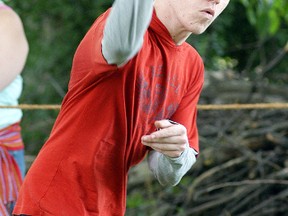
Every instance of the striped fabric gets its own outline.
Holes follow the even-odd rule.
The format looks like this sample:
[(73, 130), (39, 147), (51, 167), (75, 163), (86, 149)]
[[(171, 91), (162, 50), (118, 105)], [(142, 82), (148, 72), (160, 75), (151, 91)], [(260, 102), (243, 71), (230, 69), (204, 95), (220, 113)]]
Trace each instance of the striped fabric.
[(9, 216), (9, 214), (6, 208), (2, 202), (1, 201), (0, 199), (0, 215), (3, 216)]
[(10, 214), (8, 213), (15, 202), (17, 198), (19, 189), (21, 184), (22, 184), (22, 180), (21, 173), (14, 159), (8, 152), (8, 150), (16, 150), (23, 149), (24, 145), (21, 136), (21, 128), (18, 122), (10, 126), (0, 130), (0, 215), (9, 216)]
[(7, 210), (5, 209), (10, 209), (10, 205), (11, 207), (15, 202), (18, 196), (18, 192), (23, 180), (22, 179), (20, 171), (14, 159), (8, 152), (5, 147), (6, 146), (0, 145), (0, 215), (6, 216), (7, 214)]
[(19, 124), (20, 123), (16, 123), (1, 130), (0, 131), (0, 145), (1, 145), (5, 146), (7, 150), (19, 150), (24, 148), (24, 146), (21, 134), (21, 128)]

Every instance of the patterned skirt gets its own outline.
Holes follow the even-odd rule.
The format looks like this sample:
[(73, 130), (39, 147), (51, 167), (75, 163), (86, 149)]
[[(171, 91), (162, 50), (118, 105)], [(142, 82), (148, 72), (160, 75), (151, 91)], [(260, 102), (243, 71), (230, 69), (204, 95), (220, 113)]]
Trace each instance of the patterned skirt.
[(18, 166), (16, 162), (13, 157), (9, 154), (7, 146), (7, 140), (11, 141), (13, 140), (18, 142), (20, 137), (21, 139), (20, 131), (14, 125), (1, 130), (0, 131), (0, 215), (7, 216), (11, 215), (11, 211), (17, 199), (19, 190), (23, 180)]

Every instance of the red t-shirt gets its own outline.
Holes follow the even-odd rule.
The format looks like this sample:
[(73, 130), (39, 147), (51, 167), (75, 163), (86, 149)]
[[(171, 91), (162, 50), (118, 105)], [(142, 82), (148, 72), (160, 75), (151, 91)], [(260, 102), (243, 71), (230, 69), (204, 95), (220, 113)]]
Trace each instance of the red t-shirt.
[(50, 137), (42, 149), (27, 175), (21, 190), (20, 194), (14, 213), (37, 215), (99, 215), (103, 216), (124, 215), (126, 203), (126, 192), (127, 174), (130, 167), (140, 162), (145, 156), (148, 150), (140, 141), (141, 136), (155, 131), (154, 120), (170, 119), (186, 126), (191, 147), (198, 151), (198, 139), (196, 123), (196, 106), (203, 83), (203, 63), (197, 52), (189, 45), (185, 43), (180, 46), (175, 45), (167, 30), (154, 14), (149, 28), (144, 37), (144, 44), (139, 53), (124, 66), (119, 68), (114, 65), (108, 65), (100, 52), (104, 26), (108, 12), (99, 17), (83, 39), (75, 53), (68, 93), (65, 97), (61, 110), (54, 126)]

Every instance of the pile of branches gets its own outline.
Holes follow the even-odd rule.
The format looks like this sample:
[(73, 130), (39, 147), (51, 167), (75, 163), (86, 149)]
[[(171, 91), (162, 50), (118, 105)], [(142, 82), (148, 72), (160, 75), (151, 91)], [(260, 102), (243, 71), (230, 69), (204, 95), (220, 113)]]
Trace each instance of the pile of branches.
[[(220, 110), (218, 111), (199, 111), (198, 120), (198, 125), (200, 137), (201, 152), (197, 162), (191, 170), (182, 180), (178, 186), (170, 188), (161, 187), (150, 174), (145, 163), (131, 171), (128, 189), (127, 215), (172, 216), (178, 215), (209, 216), (283, 216), (288, 215), (288, 110), (238, 110), (230, 111)], [(280, 88), (265, 86), (266, 90), (261, 92), (247, 92), (247, 89), (253, 89), (253, 86), (239, 81), (239, 87), (235, 93), (231, 89), (235, 85), (235, 81), (230, 89), (228, 84), (222, 93), (218, 88), (218, 97), (214, 95), (217, 91), (206, 88), (202, 97), (202, 102), (218, 103), (247, 101), (264, 102), (270, 102), (274, 99), (278, 102), (286, 102), (287, 92), (281, 98)], [(241, 94), (241, 85), (245, 91)], [(220, 97), (225, 95), (225, 99)]]

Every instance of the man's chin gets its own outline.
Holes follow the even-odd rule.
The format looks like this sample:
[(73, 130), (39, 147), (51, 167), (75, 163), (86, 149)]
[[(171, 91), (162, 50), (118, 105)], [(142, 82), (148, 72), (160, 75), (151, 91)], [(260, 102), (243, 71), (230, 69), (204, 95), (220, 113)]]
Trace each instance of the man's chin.
[(203, 26), (202, 26), (196, 29), (193, 29), (193, 31), (191, 31), (192, 34), (199, 35), (205, 32), (206, 30), (210, 25), (211, 24)]

